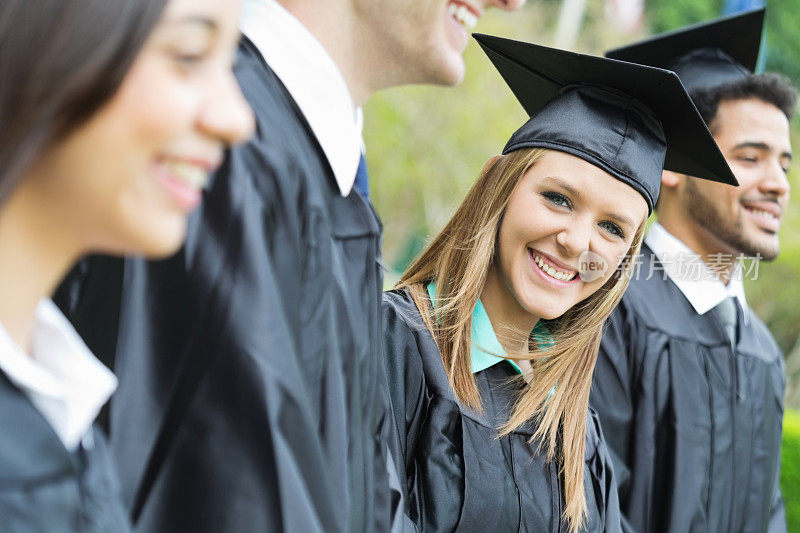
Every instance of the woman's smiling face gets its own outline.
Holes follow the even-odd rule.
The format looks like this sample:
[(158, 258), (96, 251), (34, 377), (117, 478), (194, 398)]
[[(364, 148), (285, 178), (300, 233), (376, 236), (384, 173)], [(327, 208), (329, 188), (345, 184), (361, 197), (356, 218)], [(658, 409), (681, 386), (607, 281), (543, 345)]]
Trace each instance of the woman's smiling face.
[[(644, 223), (648, 214), (647, 204), (640, 193), (599, 168), (578, 157), (558, 151), (548, 151), (531, 166), (517, 184), (511, 195), (500, 225), (497, 240), (497, 252), (487, 280), (487, 288), (496, 293), (491, 298), (501, 304), (506, 316), (529, 315), (535, 320), (557, 318), (599, 289), (611, 276), (630, 248), (638, 228)], [(604, 272), (580, 275), (579, 257), (586, 251), (593, 253), (592, 257), (605, 263)]]
[(154, 256), (172, 253), (183, 241), (188, 213), (198, 206), (207, 176), (220, 164), (225, 146), (246, 139), (253, 131), (252, 113), (243, 98), (231, 68), (239, 34), (237, 26), (239, 2), (226, 0), (171, 0), (114, 96), (85, 123), (45, 153), (21, 184), (36, 195), (38, 205), (49, 214), (51, 227), (58, 226), (84, 250), (112, 253), (139, 253)]

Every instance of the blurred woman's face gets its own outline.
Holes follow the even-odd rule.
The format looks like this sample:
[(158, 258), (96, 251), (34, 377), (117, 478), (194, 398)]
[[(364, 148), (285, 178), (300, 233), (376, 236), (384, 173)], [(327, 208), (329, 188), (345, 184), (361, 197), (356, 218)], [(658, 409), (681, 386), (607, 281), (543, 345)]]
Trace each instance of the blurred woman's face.
[[(599, 289), (611, 276), (629, 250), (637, 230), (645, 221), (648, 211), (644, 198), (634, 189), (597, 167), (578, 157), (557, 151), (548, 151), (522, 177), (512, 193), (498, 232), (497, 256), (490, 275), (498, 280), (503, 304), (507, 313), (529, 314), (536, 318), (554, 319)], [(591, 267), (586, 262), (587, 257), (595, 261)]]
[(220, 165), (225, 146), (246, 139), (253, 131), (253, 116), (242, 95), (231, 70), (239, 35), (238, 26), (239, 0), (170, 0), (115, 96), (84, 124), (43, 155), (23, 184), (36, 190), (38, 205), (52, 215), (62, 231), (66, 230), (85, 250), (112, 253), (140, 253), (150, 256), (165, 255), (175, 251), (184, 239), (188, 213), (197, 207), (209, 174)]

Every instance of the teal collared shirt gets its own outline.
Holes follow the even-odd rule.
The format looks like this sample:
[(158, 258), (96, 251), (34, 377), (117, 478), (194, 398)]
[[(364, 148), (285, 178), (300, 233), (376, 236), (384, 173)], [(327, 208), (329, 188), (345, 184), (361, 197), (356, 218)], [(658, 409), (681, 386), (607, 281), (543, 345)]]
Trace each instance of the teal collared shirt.
[[(505, 352), (496, 335), (490, 320), (480, 299), (473, 310), (471, 336), (471, 349), (470, 358), (472, 374), (477, 373), (505, 360), (509, 362), (519, 374), (523, 373), (515, 361), (504, 358)], [(542, 323), (538, 322), (532, 332), (547, 346), (552, 345), (553, 341), (547, 329)], [(436, 288), (434, 283), (429, 283), (426, 289), (435, 308), (435, 300)]]

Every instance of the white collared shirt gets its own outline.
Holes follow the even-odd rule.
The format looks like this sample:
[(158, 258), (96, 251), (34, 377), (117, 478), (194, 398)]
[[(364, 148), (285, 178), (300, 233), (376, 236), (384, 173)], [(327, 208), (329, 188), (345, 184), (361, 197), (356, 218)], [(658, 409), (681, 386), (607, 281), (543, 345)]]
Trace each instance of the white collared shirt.
[(15, 385), (27, 396), (48, 422), (69, 451), (74, 452), (83, 439), (86, 448), (91, 446), (91, 426), (99, 411), (117, 387), (117, 377), (94, 357), (72, 326), (51, 300), (43, 298), (37, 307), (29, 355), (16, 343), (0, 323), (0, 368)]
[(264, 59), (288, 90), (305, 117), (321, 146), (332, 169), (342, 196), (347, 196), (352, 188), (362, 151), (362, 132), (363, 116), (360, 108), (355, 108), (350, 92), (338, 67), (324, 48), (303, 24), (274, 0), (244, 0), (240, 29), (256, 46)]
[(728, 297), (733, 297), (742, 309), (745, 323), (748, 319), (748, 308), (745, 296), (741, 264), (736, 263), (727, 285), (704, 263), (700, 257), (658, 223), (652, 224), (645, 239), (646, 243), (659, 259), (667, 276), (674, 282), (691, 304), (698, 314), (702, 315), (715, 307)]

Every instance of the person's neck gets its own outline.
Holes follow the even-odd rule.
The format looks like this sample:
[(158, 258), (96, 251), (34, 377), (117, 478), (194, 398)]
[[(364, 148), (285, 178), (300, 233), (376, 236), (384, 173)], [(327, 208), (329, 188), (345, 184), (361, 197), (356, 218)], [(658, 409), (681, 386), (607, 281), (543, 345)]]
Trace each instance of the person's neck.
[(511, 291), (497, 273), (496, 269), (492, 267), (489, 271), (480, 299), (492, 325), (498, 340), (507, 354), (520, 354), (528, 351), (528, 345), (530, 333), (540, 318), (526, 311), (518, 302)]
[(71, 245), (58, 235), (58, 228), (47, 222), (33, 199), (26, 197), (25, 191), (17, 191), (0, 208), (0, 322), (14, 341), (22, 348), (28, 352), (38, 303), (41, 299), (50, 296), (60, 280), (79, 256), (76, 246)]
[(373, 53), (373, 47), (367, 45), (368, 39), (367, 29), (359, 23), (348, 2), (310, 2), (306, 0), (278, 0), (281, 5), (303, 24), (320, 43), (331, 57), (342, 75), (349, 90), (355, 106), (360, 108), (377, 91), (388, 85), (379, 81), (378, 77), (387, 70)]
[(666, 231), (679, 240), (693, 252), (697, 254), (706, 265), (711, 269), (726, 286), (730, 280), (736, 266), (736, 251), (731, 249), (720, 242), (718, 238), (703, 228), (689, 221), (688, 217), (670, 216), (663, 217), (660, 213), (658, 221)]

